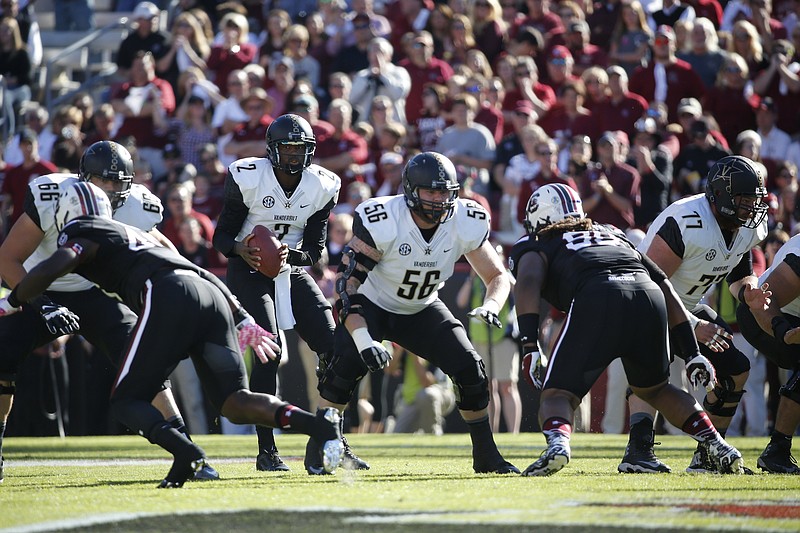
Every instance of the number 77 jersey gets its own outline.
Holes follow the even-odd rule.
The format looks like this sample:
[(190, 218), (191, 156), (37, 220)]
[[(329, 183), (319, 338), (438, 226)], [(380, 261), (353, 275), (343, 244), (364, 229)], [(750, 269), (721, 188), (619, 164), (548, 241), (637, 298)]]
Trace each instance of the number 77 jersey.
[(690, 310), (696, 306), (710, 286), (723, 280), (752, 248), (767, 236), (767, 224), (765, 219), (757, 228), (751, 229), (740, 227), (733, 236), (732, 242), (728, 245), (715, 218), (709, 203), (703, 193), (676, 201), (665, 209), (656, 219), (649, 228), (646, 236), (637, 248), (642, 252), (646, 253), (656, 235), (660, 236), (682, 260), (681, 264), (670, 278), (671, 283), (686, 308)]
[(363, 224), (363, 229), (368, 235), (356, 235), (366, 242), (372, 242), (381, 257), (358, 292), (382, 308), (393, 313), (409, 315), (423, 310), (438, 297), (438, 289), (452, 276), (456, 261), (464, 254), (479, 248), (489, 236), (490, 226), (490, 215), (478, 204), (470, 200), (457, 199), (453, 216), (447, 221), (439, 225), (429, 242), (424, 239), (407, 206), (403, 195), (369, 199), (356, 207), (356, 213)]

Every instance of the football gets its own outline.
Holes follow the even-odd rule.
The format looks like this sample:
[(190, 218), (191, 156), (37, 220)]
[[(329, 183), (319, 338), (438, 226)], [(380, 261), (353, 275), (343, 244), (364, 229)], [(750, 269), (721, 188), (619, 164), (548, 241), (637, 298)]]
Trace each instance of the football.
[(256, 225), (252, 231), (253, 237), (247, 242), (248, 246), (260, 248), (261, 264), (259, 270), (262, 274), (268, 277), (273, 278), (277, 276), (281, 267), (281, 260), (279, 252), (282, 245), (273, 232), (268, 228), (262, 225)]

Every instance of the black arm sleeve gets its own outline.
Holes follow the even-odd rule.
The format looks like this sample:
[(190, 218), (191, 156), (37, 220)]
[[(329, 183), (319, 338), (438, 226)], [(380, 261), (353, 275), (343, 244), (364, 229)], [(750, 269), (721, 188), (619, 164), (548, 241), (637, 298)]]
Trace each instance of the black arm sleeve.
[(784, 257), (783, 262), (788, 265), (795, 274), (797, 276), (800, 278), (800, 257), (793, 253), (789, 253)]
[(233, 250), (236, 241), (236, 237), (241, 229), (249, 211), (248, 207), (244, 203), (240, 188), (229, 171), (224, 186), (224, 203), (222, 211), (220, 215), (213, 238), (213, 245), (215, 249), (227, 257), (234, 257)]
[(676, 220), (672, 217), (668, 217), (664, 222), (657, 232), (657, 233), (667, 244), (670, 248), (678, 257), (683, 258), (685, 250), (685, 246), (679, 226)]
[(358, 238), (366, 244), (373, 248), (377, 248), (376, 247), (374, 240), (369, 232), (365, 227), (359, 213), (354, 213), (353, 228), (353, 236)]
[(740, 261), (731, 271), (727, 276), (726, 279), (729, 285), (744, 278), (745, 277), (753, 274), (752, 252), (748, 252), (742, 256)]
[(650, 259), (647, 255), (641, 253), (642, 259), (642, 263), (648, 271), (652, 280), (658, 284), (662, 283), (664, 280), (668, 279), (666, 275), (655, 262)]
[(41, 230), (41, 222), (38, 210), (36, 207), (33, 193), (29, 187), (24, 200), (24, 213), (26, 213), (37, 226)]
[(289, 249), (288, 264), (295, 266), (312, 266), (318, 262), (326, 245), (327, 237), (327, 229), (330, 213), (335, 204), (333, 199), (327, 205), (310, 216), (307, 220), (303, 235), (302, 244), (299, 250), (295, 249)]

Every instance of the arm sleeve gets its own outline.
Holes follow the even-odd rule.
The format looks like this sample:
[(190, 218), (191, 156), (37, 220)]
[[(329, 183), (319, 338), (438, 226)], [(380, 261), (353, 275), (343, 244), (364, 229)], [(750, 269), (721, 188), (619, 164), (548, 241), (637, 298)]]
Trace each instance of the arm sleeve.
[(248, 207), (244, 203), (241, 190), (229, 171), (224, 186), (224, 203), (213, 238), (213, 245), (215, 249), (227, 257), (233, 257), (233, 251), (236, 237), (241, 229), (249, 211)]
[(319, 260), (325, 247), (327, 239), (327, 226), (330, 213), (335, 203), (332, 199), (325, 207), (316, 212), (307, 220), (303, 235), (302, 245), (299, 250), (293, 249), (289, 249), (288, 264), (295, 266), (310, 266), (316, 264)]
[(750, 251), (742, 256), (740, 261), (731, 271), (727, 276), (726, 279), (729, 285), (746, 277), (753, 274), (753, 270), (752, 255)]

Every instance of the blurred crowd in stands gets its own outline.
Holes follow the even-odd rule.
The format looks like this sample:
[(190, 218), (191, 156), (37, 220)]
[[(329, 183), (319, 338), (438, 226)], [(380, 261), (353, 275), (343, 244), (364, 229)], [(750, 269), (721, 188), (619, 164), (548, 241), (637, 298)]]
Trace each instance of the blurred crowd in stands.
[[(240, 157), (265, 157), (265, 132), (274, 117), (291, 111), (310, 121), (317, 139), (315, 162), (342, 177), (342, 192), (329, 227), (328, 262), (312, 270), (328, 295), (334, 296), (328, 265), (336, 265), (350, 236), (353, 208), (368, 197), (400, 193), (403, 164), (417, 151), (438, 150), (457, 166), (463, 194), (491, 210), (495, 243), (507, 247), (523, 234), (522, 218), (527, 197), (544, 183), (566, 183), (580, 191), (588, 217), (639, 235), (672, 200), (704, 191), (706, 173), (717, 158), (740, 153), (763, 165), (768, 180), (771, 231), (755, 264), (767, 267), (777, 248), (800, 228), (797, 171), (800, 161), (800, 0), (560, 0), (250, 0), (220, 3), (214, 0), (119, 1), (109, 9), (130, 18), (130, 30), (116, 52), (117, 73), (81, 90), (61, 89), (62, 104), (47, 109), (45, 94), (55, 88), (37, 86), (43, 64), (42, 34), (48, 31), (90, 32), (95, 26), (94, 1), (54, 0), (55, 28), (40, 28), (33, 0), (0, 0), (0, 68), (3, 116), (14, 116), (15, 129), (2, 139), (0, 239), (21, 213), (27, 185), (34, 177), (54, 172), (76, 172), (83, 149), (98, 140), (113, 139), (125, 145), (136, 158), (136, 178), (159, 196), (165, 207), (162, 230), (187, 258), (224, 276), (225, 259), (210, 247), (228, 166)], [(764, 371), (752, 373), (740, 432), (766, 436), (780, 377), (756, 352), (752, 361)], [(521, 412), (514, 359), (493, 377), (508, 416), (492, 418), (498, 427), (519, 432)], [(444, 294), (465, 320), (474, 288), (467, 263)], [(361, 427), (383, 428), (392, 404), (367, 391), (359, 404), (361, 415), (376, 421)], [(607, 410), (619, 411), (621, 389), (609, 383)], [(422, 364), (411, 354), (390, 371), (398, 375)], [(624, 416), (615, 414), (603, 429), (623, 432)], [(487, 349), (517, 356), (497, 338)], [(313, 403), (312, 374), (305, 389)], [(399, 395), (409, 403), (415, 396), (407, 391)], [(731, 304), (708, 298), (719, 309)]]

